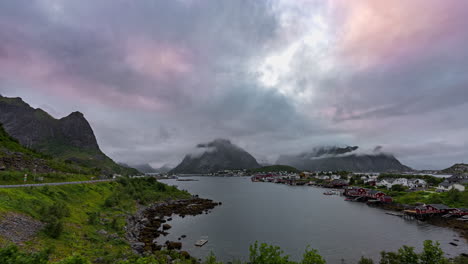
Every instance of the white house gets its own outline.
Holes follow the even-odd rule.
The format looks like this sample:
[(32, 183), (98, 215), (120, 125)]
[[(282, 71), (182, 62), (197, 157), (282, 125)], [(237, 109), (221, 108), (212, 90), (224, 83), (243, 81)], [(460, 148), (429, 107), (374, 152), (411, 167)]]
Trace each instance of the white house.
[(407, 187), (409, 187), (408, 183), (408, 179), (404, 178), (396, 178), (398, 179), (392, 178), (384, 178), (376, 183), (377, 186), (382, 186), (388, 188), (386, 189), (390, 189), (393, 185), (401, 185)]
[(421, 179), (409, 179), (408, 182), (408, 187), (412, 189), (415, 188), (424, 188), (428, 186), (427, 182), (425, 180)]
[(440, 183), (437, 189), (437, 191), (444, 192), (444, 191), (448, 191), (452, 189), (455, 189), (459, 191), (463, 191), (465, 190), (465, 186), (459, 183), (453, 182), (445, 181), (441, 183)]
[(327, 180), (330, 179), (330, 176), (324, 175), (318, 175), (320, 176), (316, 176), (315, 178), (323, 180)]
[(341, 176), (339, 175), (332, 175), (331, 178), (333, 180), (341, 179)]

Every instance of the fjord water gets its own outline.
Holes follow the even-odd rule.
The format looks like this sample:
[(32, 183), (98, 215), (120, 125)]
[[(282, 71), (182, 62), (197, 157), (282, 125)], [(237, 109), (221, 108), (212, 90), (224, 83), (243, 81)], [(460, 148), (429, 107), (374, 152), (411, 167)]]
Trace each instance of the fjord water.
[[(176, 217), (170, 223), (172, 227), (168, 236), (158, 239), (162, 242), (167, 240), (176, 241), (182, 235), (187, 235), (182, 241), (184, 250), (199, 258), (203, 258), (213, 252), (220, 260), (227, 261), (235, 259), (248, 259), (248, 246), (256, 241), (277, 245), (295, 260), (300, 260), (307, 245), (319, 250), (320, 254), (330, 263), (342, 263), (342, 259), (347, 263), (356, 263), (361, 256), (377, 258), (382, 250), (393, 251), (404, 245), (414, 246), (419, 251), (424, 240), (439, 241), (443, 250), (452, 257), (468, 251), (468, 245), (457, 233), (449, 229), (433, 226), (422, 222), (405, 220), (399, 217), (387, 215), (384, 210), (370, 207), (363, 203), (344, 201), (344, 197), (323, 195), (326, 189), (304, 186), (292, 186), (268, 183), (252, 183), (248, 177), (190, 177), (199, 181), (187, 181), (165, 180), (167, 184), (176, 186), (204, 198), (209, 198), (223, 203), (208, 214), (184, 218)], [(208, 237), (209, 242), (202, 248), (195, 247), (194, 242), (203, 237)], [(457, 247), (448, 244), (455, 239), (460, 240)]]

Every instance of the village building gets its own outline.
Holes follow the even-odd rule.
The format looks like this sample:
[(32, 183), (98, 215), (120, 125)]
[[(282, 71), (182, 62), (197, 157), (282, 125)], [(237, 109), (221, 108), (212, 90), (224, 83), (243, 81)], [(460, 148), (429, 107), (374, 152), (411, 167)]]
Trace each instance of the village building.
[(437, 191), (440, 192), (451, 191), (449, 190), (455, 189), (459, 191), (463, 191), (466, 189), (465, 186), (459, 183), (455, 182), (443, 181), (445, 182), (440, 183), (437, 188)]

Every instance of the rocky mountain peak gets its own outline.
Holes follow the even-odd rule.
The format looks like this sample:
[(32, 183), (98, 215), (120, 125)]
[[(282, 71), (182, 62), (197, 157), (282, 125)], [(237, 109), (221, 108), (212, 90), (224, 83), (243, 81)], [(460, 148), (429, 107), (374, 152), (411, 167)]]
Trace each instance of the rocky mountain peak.
[(191, 153), (187, 154), (181, 163), (170, 172), (176, 173), (210, 173), (227, 169), (245, 169), (256, 168), (260, 166), (252, 155), (243, 149), (234, 144), (230, 140), (224, 139), (217, 139), (210, 142), (197, 144), (195, 150)]

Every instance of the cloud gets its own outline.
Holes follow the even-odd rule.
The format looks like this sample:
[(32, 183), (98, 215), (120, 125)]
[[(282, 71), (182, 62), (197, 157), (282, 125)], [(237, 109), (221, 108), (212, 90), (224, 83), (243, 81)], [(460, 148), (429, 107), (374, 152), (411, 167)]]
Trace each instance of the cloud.
[[(357, 0), (310, 0), (220, 1), (216, 0), (140, 1), (112, 0), (93, 1), (21, 0), (4, 0), (0, 5), (0, 93), (12, 96), (21, 96), (35, 106), (47, 105), (57, 116), (79, 109), (90, 120), (103, 150), (117, 160), (132, 163), (175, 164), (198, 142), (208, 142), (216, 138), (230, 138), (260, 159), (275, 160), (278, 155), (298, 153), (320, 145), (358, 145), (365, 150), (380, 145), (387, 151), (393, 151), (411, 166), (448, 166), (451, 160), (463, 160), (467, 155), (456, 146), (465, 146), (468, 129), (462, 113), (468, 111), (467, 75), (468, 37), (465, 28), (468, 4), (462, 1), (417, 0), (413, 1)], [(444, 142), (444, 158), (438, 158), (432, 165), (428, 158), (439, 149), (431, 142)]]

